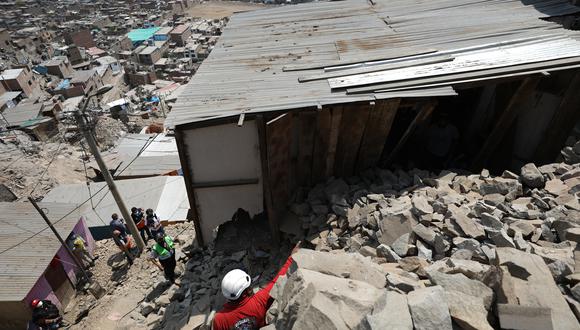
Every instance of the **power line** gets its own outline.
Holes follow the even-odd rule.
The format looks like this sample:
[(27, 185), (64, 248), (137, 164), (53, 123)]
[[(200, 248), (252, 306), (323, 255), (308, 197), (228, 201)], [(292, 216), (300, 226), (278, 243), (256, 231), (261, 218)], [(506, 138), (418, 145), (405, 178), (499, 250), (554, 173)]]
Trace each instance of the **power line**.
[(56, 151), (53, 155), (51, 159), (42, 173), (39, 178), (36, 184), (34, 185), (32, 190), (30, 191), (29, 196), (33, 196), (32, 195), (40, 183), (44, 176), (47, 172), (49, 168), (56, 159), (57, 155), (59, 155), (62, 144), (65, 142), (65, 136), (67, 128), (66, 125), (63, 130), (63, 134), (62, 135)]

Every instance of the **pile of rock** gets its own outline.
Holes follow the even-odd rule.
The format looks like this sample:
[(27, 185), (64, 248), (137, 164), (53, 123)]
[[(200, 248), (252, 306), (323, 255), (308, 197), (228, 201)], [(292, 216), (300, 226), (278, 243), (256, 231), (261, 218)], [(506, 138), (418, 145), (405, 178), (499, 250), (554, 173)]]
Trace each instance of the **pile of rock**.
[(356, 178), (334, 180), (316, 187), (290, 207), (302, 229), (294, 232), (297, 239), (304, 239), (315, 251), (303, 250), (295, 256), (297, 267), (277, 287), (274, 294), (278, 300), (269, 313), (276, 328), (338, 328), (385, 329), (390, 324), (396, 324), (402, 329), (450, 329), (454, 326), (465, 329), (509, 328), (514, 329), (579, 329), (580, 303), (580, 252), (575, 250), (580, 238), (580, 165), (552, 164), (539, 167), (527, 163), (518, 174), (506, 171), (499, 177), (493, 177), (485, 170), (475, 176), (446, 172), (436, 175), (420, 170), (405, 171), (372, 170)]
[(572, 164), (580, 162), (580, 140), (577, 140), (577, 141), (569, 143), (569, 145), (563, 148), (561, 152), (561, 155), (566, 163)]

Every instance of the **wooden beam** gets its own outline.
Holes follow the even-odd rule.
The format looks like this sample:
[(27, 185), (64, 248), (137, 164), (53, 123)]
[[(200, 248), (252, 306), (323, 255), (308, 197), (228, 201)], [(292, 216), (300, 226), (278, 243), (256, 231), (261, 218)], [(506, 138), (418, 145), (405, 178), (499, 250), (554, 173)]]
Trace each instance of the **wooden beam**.
[(326, 161), (330, 146), (332, 115), (330, 109), (326, 107), (319, 111), (316, 120), (316, 129), (314, 143), (314, 147), (312, 167), (312, 183), (315, 184), (324, 181), (326, 177)]
[(545, 132), (542, 140), (536, 149), (535, 153), (534, 160), (541, 163), (554, 161), (562, 148), (571, 131), (580, 120), (580, 71), (576, 71), (569, 83), (558, 108), (554, 114)]
[(329, 137), (327, 157), (326, 156), (325, 175), (326, 178), (330, 177), (334, 175), (334, 165), (336, 157), (337, 146), (341, 123), (342, 121), (343, 107), (342, 105), (338, 105), (330, 108), (331, 114), (330, 133)]
[(356, 171), (361, 171), (371, 167), (376, 166), (379, 161), (384, 148), (385, 143), (390, 131), (401, 100), (400, 97), (396, 99), (391, 99), (380, 102), (374, 107), (371, 108), (367, 124), (364, 133), (358, 155), (356, 167)]
[(205, 242), (201, 228), (201, 224), (202, 220), (199, 215), (199, 211), (195, 196), (195, 191), (193, 186), (192, 173), (189, 172), (193, 170), (189, 163), (189, 156), (184, 139), (184, 134), (182, 130), (176, 127), (175, 132), (175, 138), (183, 174), (191, 212), (193, 213), (193, 219), (195, 232), (195, 237), (198, 242), (199, 246), (204, 246)]
[(405, 145), (408, 140), (412, 135), (416, 128), (418, 126), (422, 124), (429, 118), (433, 111), (437, 103), (436, 101), (431, 101), (424, 104), (422, 108), (417, 114), (413, 120), (409, 125), (404, 133), (394, 148), (387, 157), (386, 162), (388, 165), (392, 162), (394, 158)]
[(317, 112), (306, 110), (300, 112), (298, 115), (299, 128), (298, 145), (298, 151), (297, 174), (296, 178), (299, 185), (304, 186), (310, 186), (311, 182), (315, 135), (316, 129), (316, 122)]
[(523, 80), (522, 82), (511, 98), (506, 108), (502, 113), (478, 154), (477, 154), (472, 163), (472, 168), (477, 168), (484, 167), (492, 153), (494, 152), (505, 136), (508, 130), (512, 125), (524, 107), (522, 106), (533, 94), (540, 80), (538, 77), (530, 77)]
[(336, 176), (351, 176), (354, 172), (358, 153), (370, 111), (371, 106), (367, 103), (356, 103), (346, 107), (343, 112), (336, 153), (336, 157), (334, 167)]
[(201, 188), (220, 187), (229, 186), (244, 185), (255, 184), (259, 183), (259, 179), (257, 178), (252, 178), (250, 179), (227, 180), (222, 181), (202, 182), (195, 183), (191, 186), (194, 188)]
[(265, 207), (272, 236), (275, 244), (278, 245), (280, 241), (278, 219), (275, 212), (272, 198), (272, 194), (270, 182), (270, 176), (268, 162), (266, 128), (266, 124), (263, 116), (259, 115), (256, 118), (256, 122), (258, 129), (261, 164)]

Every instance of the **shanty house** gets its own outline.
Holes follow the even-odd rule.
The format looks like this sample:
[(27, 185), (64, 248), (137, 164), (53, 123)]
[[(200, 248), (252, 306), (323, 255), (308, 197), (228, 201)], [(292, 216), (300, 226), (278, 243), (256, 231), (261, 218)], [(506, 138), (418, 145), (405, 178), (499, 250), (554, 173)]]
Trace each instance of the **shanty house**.
[(399, 163), (405, 166), (430, 166), (425, 149), (429, 145), (428, 130), (439, 122), (456, 127), (454, 151), (447, 147), (448, 156), (459, 167), (474, 169), (514, 168), (528, 161), (544, 162), (554, 160), (567, 136), (580, 117), (580, 72), (580, 32), (565, 29), (551, 19), (577, 13), (580, 9), (565, 0), (547, 1), (471, 1), (347, 0), (303, 4), (234, 14), (215, 47), (182, 92), (166, 121), (167, 126), (174, 129), (189, 197), (201, 236), (208, 242), (213, 230), (241, 207), (254, 215), (265, 210), (275, 235), (278, 220), (286, 211), (286, 206), (299, 187), (312, 186), (333, 176), (350, 176), (373, 167)]
[[(30, 302), (34, 299), (45, 299), (50, 300), (63, 311), (74, 294), (77, 281), (76, 273), (79, 271), (73, 260), (32, 204), (15, 202), (1, 202), (0, 207), (0, 310), (0, 324), (2, 329), (24, 329), (31, 316)], [(87, 227), (85, 218), (81, 216), (81, 209), (76, 209), (76, 205), (67, 205), (43, 202), (38, 205), (45, 211), (59, 234), (65, 239), (73, 232), (87, 240), (89, 252), (94, 250), (94, 241)]]

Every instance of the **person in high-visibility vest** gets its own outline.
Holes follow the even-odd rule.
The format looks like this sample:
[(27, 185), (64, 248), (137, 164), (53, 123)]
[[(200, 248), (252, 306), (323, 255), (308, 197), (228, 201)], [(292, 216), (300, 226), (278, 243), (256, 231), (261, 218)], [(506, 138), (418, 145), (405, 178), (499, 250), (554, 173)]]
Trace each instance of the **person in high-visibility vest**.
[(171, 283), (175, 283), (175, 276), (176, 259), (175, 255), (174, 242), (173, 238), (163, 233), (158, 233), (156, 237), (156, 242), (151, 250), (151, 258), (153, 262), (158, 268), (164, 272), (165, 276)]

